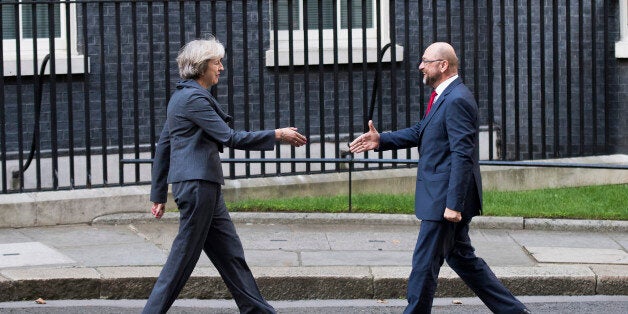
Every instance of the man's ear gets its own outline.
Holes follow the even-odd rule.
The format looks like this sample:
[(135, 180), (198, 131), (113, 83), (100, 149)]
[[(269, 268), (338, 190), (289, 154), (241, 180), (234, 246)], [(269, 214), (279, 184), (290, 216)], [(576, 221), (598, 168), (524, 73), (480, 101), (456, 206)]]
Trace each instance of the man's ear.
[(445, 73), (448, 70), (449, 66), (449, 62), (447, 60), (443, 60), (443, 61), (440, 66), (440, 69), (441, 73)]

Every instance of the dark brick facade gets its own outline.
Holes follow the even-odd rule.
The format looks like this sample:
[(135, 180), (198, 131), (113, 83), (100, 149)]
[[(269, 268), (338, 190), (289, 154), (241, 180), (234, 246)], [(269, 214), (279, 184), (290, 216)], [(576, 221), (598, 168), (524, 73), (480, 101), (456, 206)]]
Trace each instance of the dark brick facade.
[[(44, 83), (41, 123), (41, 149), (50, 150), (55, 139), (61, 153), (70, 146), (82, 151), (88, 142), (91, 149), (123, 145), (147, 145), (155, 140), (152, 134), (158, 135), (165, 116), (167, 100), (178, 78), (174, 59), (180, 46), (188, 40), (213, 32), (229, 48), (225, 61), (226, 70), (216, 90), (220, 102), (235, 118), (235, 129), (254, 129), (294, 125), (314, 138), (360, 132), (370, 99), (377, 64), (354, 64), (350, 75), (348, 65), (302, 66), (273, 68), (264, 66), (264, 50), (269, 48), (269, 1), (247, 1), (245, 17), (241, 1), (190, 1), (183, 3), (153, 2), (152, 9), (146, 4), (82, 3), (77, 4), (79, 51), (89, 56), (89, 74), (57, 75), (53, 87), (48, 80)], [(628, 61), (615, 59), (613, 53), (614, 42), (619, 38), (617, 2), (587, 1), (570, 1), (568, 21), (566, 4), (543, 1), (543, 9), (535, 2), (529, 6), (526, 2), (508, 1), (502, 9), (498, 3), (466, 1), (461, 9), (460, 2), (438, 1), (436, 13), (432, 7), (433, 1), (390, 1), (395, 42), (404, 48), (405, 58), (401, 63), (382, 63), (381, 100), (374, 115), (380, 130), (398, 129), (417, 122), (429, 91), (422, 86), (416, 63), (425, 47), (433, 41), (450, 41), (460, 54), (462, 78), (478, 98), (482, 123), (499, 131), (505, 159), (529, 159), (628, 152), (626, 108), (628, 96)], [(33, 77), (5, 77), (3, 81), (6, 147), (8, 153), (17, 151), (20, 139), (24, 152), (29, 147), (33, 128)], [(257, 24), (260, 17), (264, 28), (259, 39)], [(50, 114), (56, 110), (56, 132), (50, 133), (55, 123)], [(18, 103), (21, 107), (21, 116), (18, 120)], [(310, 85), (304, 86), (306, 74)], [(70, 112), (73, 131), (70, 135)], [(244, 21), (248, 30), (244, 36)], [(261, 39), (262, 51), (257, 48)], [(154, 106), (154, 120), (150, 117)]]

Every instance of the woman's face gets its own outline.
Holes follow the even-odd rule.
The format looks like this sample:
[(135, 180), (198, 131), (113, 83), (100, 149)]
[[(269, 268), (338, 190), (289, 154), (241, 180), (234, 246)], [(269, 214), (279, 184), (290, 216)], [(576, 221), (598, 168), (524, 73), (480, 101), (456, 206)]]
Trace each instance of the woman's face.
[(222, 63), (222, 59), (210, 59), (206, 70), (199, 79), (199, 83), (206, 88), (210, 87), (217, 84), (219, 80), (220, 72), (224, 70)]

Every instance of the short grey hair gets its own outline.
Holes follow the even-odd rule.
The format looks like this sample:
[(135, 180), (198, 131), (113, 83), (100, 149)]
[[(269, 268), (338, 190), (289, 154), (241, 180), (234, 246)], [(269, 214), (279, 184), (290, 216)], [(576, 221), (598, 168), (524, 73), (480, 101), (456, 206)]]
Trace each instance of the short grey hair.
[(176, 59), (179, 70), (179, 74), (182, 79), (196, 79), (204, 73), (207, 68), (209, 59), (220, 59), (224, 57), (225, 53), (224, 47), (214, 36), (210, 35), (207, 39), (199, 39), (191, 41), (184, 45), (180, 50)]

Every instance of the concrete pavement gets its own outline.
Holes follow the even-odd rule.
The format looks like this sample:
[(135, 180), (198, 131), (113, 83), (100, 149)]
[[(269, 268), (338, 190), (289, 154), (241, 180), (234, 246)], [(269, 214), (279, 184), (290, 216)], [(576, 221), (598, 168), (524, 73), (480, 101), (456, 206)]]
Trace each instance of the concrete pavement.
[[(410, 271), (411, 256), (420, 223), (410, 215), (351, 214), (234, 213), (232, 216), (244, 246), (247, 259), (265, 297), (272, 300), (335, 299), (393, 299), (404, 298), (407, 277)], [(169, 213), (159, 222), (147, 214), (117, 214), (100, 217), (89, 224), (78, 224), (17, 228), (0, 228), (0, 301), (47, 299), (146, 299), (165, 260), (178, 226), (176, 213)], [(486, 260), (498, 277), (517, 295), (628, 295), (628, 221), (597, 221), (477, 217), (473, 220), (471, 236), (478, 255)], [(180, 298), (189, 299), (217, 299), (230, 298), (226, 288), (206, 256), (202, 257)], [(444, 265), (439, 278), (438, 297), (464, 297), (473, 295), (453, 271)]]

